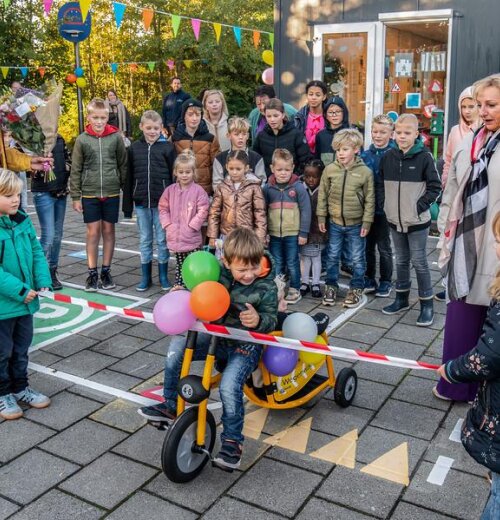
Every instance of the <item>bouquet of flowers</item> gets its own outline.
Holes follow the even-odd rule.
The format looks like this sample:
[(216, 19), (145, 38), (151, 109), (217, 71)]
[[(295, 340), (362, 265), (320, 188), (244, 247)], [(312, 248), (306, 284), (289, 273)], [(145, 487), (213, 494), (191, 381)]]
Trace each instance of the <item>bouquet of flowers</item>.
[[(47, 82), (38, 90), (19, 88), (15, 95), (7, 93), (0, 97), (0, 124), (11, 132), (13, 137), (23, 148), (37, 156), (48, 157), (56, 143), (63, 85), (53, 80)], [(44, 167), (45, 183), (56, 179), (48, 161)]]

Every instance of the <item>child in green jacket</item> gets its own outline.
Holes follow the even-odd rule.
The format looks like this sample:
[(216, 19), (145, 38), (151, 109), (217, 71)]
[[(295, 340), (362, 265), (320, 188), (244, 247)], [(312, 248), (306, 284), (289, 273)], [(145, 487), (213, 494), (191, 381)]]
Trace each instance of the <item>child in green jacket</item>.
[(0, 169), (0, 417), (7, 420), (20, 418), (24, 413), (18, 403), (22, 403), (35, 408), (45, 408), (51, 403), (49, 398), (28, 386), (28, 350), (33, 338), (33, 315), (39, 308), (38, 291), (51, 288), (51, 278), (47, 262), (32, 222), (24, 212), (19, 210), (22, 182), (16, 174), (6, 169)]

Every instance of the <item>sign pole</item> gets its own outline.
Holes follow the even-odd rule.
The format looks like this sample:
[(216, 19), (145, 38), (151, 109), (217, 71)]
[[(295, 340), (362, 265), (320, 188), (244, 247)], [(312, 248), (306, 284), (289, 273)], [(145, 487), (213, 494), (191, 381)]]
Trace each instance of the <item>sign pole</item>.
[[(84, 129), (84, 119), (83, 110), (82, 93), (81, 89), (77, 84), (77, 94), (78, 114), (79, 134), (83, 133)], [(79, 42), (74, 42), (75, 58), (75, 64), (76, 68), (80, 68), (80, 59), (79, 46)]]

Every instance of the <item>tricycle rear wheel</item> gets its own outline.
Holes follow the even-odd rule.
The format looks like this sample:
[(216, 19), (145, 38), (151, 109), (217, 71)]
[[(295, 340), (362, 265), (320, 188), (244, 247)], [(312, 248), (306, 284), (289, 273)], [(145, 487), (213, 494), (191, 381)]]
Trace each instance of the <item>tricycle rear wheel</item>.
[(351, 368), (343, 368), (338, 374), (335, 382), (334, 393), (334, 401), (340, 406), (344, 408), (350, 406), (355, 396), (357, 388), (357, 373)]

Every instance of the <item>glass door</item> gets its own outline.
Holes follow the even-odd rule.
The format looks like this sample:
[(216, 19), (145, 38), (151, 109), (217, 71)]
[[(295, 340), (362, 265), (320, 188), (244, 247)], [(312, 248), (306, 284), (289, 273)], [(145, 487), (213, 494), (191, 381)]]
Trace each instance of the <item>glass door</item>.
[(368, 23), (319, 25), (315, 26), (314, 49), (314, 78), (321, 79), (327, 84), (329, 91), (329, 97), (339, 94), (344, 100), (349, 110), (349, 122), (359, 128), (365, 135), (365, 147), (370, 143), (370, 132), (364, 130), (370, 128), (372, 118), (382, 110), (381, 102), (382, 97), (383, 71), (381, 53), (375, 50), (381, 48), (381, 23)]

